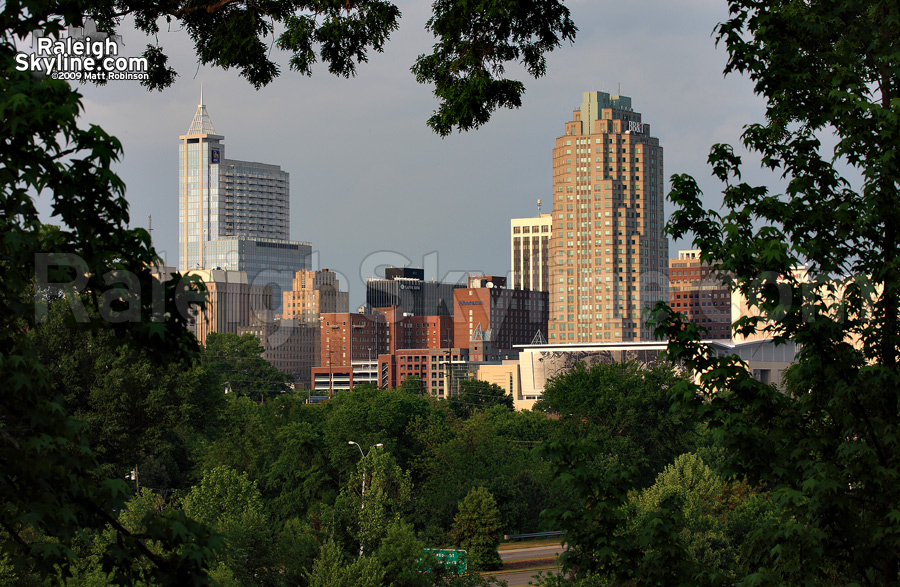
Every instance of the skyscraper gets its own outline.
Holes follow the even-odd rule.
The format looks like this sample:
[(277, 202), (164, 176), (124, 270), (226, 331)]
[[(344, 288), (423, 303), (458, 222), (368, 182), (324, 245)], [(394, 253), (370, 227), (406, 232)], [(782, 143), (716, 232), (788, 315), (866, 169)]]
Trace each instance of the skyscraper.
[(668, 299), (668, 245), (663, 233), (663, 151), (658, 139), (650, 135), (650, 125), (642, 122), (641, 114), (632, 110), (630, 97), (592, 91), (583, 93), (581, 107), (573, 112), (572, 120), (565, 123), (563, 136), (557, 138), (553, 154), (553, 217), (551, 244), (549, 343), (571, 343), (652, 340), (652, 333), (645, 327), (642, 312), (657, 301)]
[(311, 243), (289, 241), (289, 174), (276, 165), (225, 159), (224, 135), (217, 135), (204, 104), (201, 91), (201, 98), (188, 132), (179, 137), (179, 270), (218, 269), (245, 271), (252, 285), (273, 285), (273, 303), (277, 311), (281, 306), (283, 291), (290, 291), (292, 279), (297, 271), (310, 268)]

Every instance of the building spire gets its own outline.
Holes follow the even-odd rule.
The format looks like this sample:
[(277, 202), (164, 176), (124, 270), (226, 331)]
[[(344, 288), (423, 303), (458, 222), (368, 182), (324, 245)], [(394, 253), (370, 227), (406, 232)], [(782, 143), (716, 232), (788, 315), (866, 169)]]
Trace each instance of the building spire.
[(204, 104), (203, 97), (203, 89), (201, 83), (200, 102), (189, 129), (187, 135), (206, 134), (216, 134), (210, 118)]

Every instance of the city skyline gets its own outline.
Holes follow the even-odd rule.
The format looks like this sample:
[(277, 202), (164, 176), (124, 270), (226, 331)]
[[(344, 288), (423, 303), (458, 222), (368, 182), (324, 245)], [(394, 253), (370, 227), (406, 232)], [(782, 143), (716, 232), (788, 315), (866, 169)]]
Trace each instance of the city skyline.
[[(408, 69), (418, 53), (425, 52), (433, 41), (423, 28), (428, 6), (400, 5), (405, 17), (383, 54), (373, 54), (354, 80), (336, 79), (320, 68), (309, 80), (286, 71), (286, 56), (273, 55), (283, 63), (282, 77), (257, 93), (234, 73), (196, 66), (186, 36), (162, 32), (160, 38), (180, 75), (172, 89), (152, 95), (135, 83), (115, 82), (103, 87), (83, 86), (86, 122), (97, 123), (124, 142), (124, 159), (116, 168), (126, 183), (133, 225), (146, 227), (152, 213), (153, 242), (171, 266), (177, 262), (177, 168), (172, 153), (174, 136), (183, 134), (203, 83), (205, 100), (217, 127), (240, 157), (277, 164), (291, 175), (291, 239), (313, 242), (314, 267), (334, 269), (350, 291), (351, 308), (364, 301), (364, 279), (386, 264), (421, 266), (436, 279), (457, 280), (464, 272), (499, 274), (509, 271), (508, 219), (536, 215), (538, 198), (549, 204), (552, 186), (552, 163), (548, 145), (559, 133), (560, 116), (574, 108), (582, 91), (597, 90), (626, 94), (640, 101), (640, 110), (654, 122), (654, 133), (667, 147), (666, 174), (686, 172), (695, 175), (716, 209), (720, 196), (704, 160), (714, 142), (737, 142), (742, 125), (758, 119), (763, 105), (748, 90), (749, 81), (734, 77), (722, 80), (725, 52), (715, 49), (711, 30), (728, 15), (719, 2), (687, 2), (676, 7), (649, 1), (600, 6), (577, 2), (570, 7), (580, 31), (574, 46), (563, 46), (549, 57), (547, 76), (538, 80), (523, 78), (527, 89), (521, 110), (501, 111), (482, 129), (441, 139), (426, 128), (425, 121), (437, 105), (429, 87), (416, 84)], [(138, 53), (145, 39), (123, 26), (124, 51)], [(670, 243), (670, 252), (684, 246)]]

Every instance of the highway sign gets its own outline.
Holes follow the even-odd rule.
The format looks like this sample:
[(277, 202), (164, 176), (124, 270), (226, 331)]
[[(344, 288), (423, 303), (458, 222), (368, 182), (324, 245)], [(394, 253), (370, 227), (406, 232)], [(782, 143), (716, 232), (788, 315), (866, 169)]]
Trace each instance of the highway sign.
[(448, 570), (459, 573), (464, 573), (467, 569), (467, 551), (455, 549), (423, 549), (423, 557), (419, 559), (420, 564), (420, 568), (424, 566), (423, 571), (430, 572), (431, 568), (426, 564), (423, 565), (423, 559), (429, 554), (435, 557), (438, 563)]

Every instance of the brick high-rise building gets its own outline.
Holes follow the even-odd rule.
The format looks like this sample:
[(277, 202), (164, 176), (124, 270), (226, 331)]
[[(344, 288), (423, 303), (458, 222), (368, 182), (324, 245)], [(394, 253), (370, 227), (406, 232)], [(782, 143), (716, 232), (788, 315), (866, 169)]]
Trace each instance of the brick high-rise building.
[(453, 318), (449, 316), (417, 316), (403, 315), (398, 307), (375, 309), (369, 314), (343, 312), (323, 314), (321, 320), (321, 334), (319, 366), (312, 369), (313, 386), (317, 391), (350, 389), (360, 382), (373, 383), (383, 388), (397, 387), (407, 375), (420, 374), (412, 371), (413, 359), (408, 363), (406, 357), (419, 357), (415, 362), (428, 363), (434, 371), (429, 373), (427, 390), (442, 388), (442, 381), (435, 381), (439, 361), (445, 356), (457, 360), (462, 351), (450, 350), (453, 345)]
[(400, 387), (409, 377), (415, 377), (421, 380), (421, 392), (445, 398), (450, 394), (450, 389), (458, 389), (458, 381), (452, 381), (453, 371), (467, 370), (469, 355), (469, 348), (456, 348), (448, 346), (444, 348), (406, 349), (398, 349), (394, 353), (380, 355), (378, 359), (379, 387), (384, 389)]
[(551, 244), (549, 343), (575, 343), (652, 340), (652, 333), (645, 327), (642, 312), (660, 300), (668, 300), (668, 245), (663, 233), (663, 151), (658, 139), (650, 135), (650, 125), (643, 123), (641, 114), (632, 109), (630, 98), (592, 91), (583, 93), (581, 106), (564, 126), (564, 135), (556, 139), (553, 155), (553, 218)]
[(349, 366), (353, 360), (375, 359), (381, 353), (387, 352), (390, 338), (390, 321), (381, 313), (366, 314), (343, 312), (341, 313), (326, 313), (321, 315), (320, 348), (320, 356), (318, 364), (320, 368), (343, 366)]
[(452, 346), (454, 330), (453, 316), (417, 316), (401, 315), (397, 307), (376, 309), (369, 314), (344, 312), (321, 314), (321, 346), (319, 367), (348, 366), (352, 361), (374, 359), (381, 354), (392, 354), (401, 349), (440, 349)]

